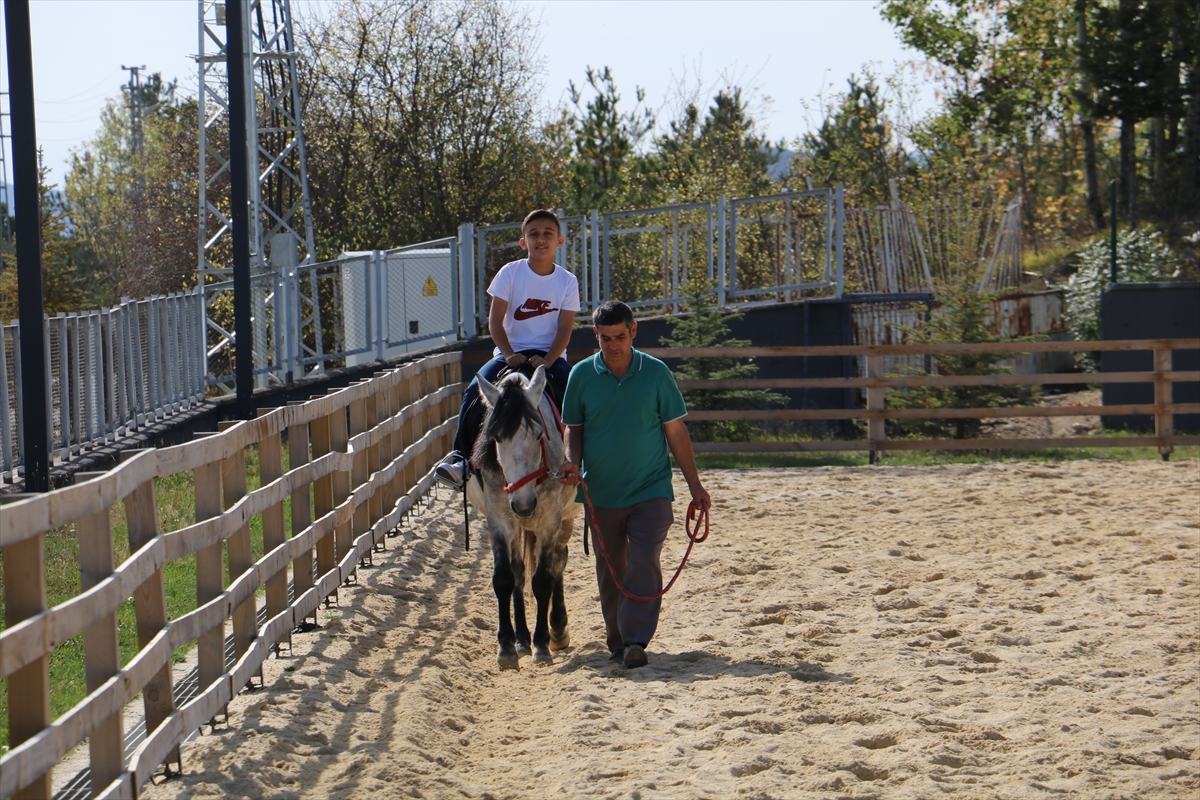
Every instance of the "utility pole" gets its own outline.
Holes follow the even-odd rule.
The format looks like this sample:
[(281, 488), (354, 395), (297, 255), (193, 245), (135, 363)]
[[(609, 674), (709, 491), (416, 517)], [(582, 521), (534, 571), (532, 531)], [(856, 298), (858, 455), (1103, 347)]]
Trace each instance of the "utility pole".
[(130, 71), (130, 82), (122, 88), (128, 92), (128, 103), (130, 132), (129, 145), (131, 154), (136, 165), (135, 169), (137, 173), (139, 188), (144, 187), (144, 172), (142, 168), (142, 162), (144, 154), (143, 111), (144, 112), (140, 71), (146, 69), (146, 65), (136, 66), (121, 66), (122, 70)]
[(243, 8), (240, 3), (235, 2), (226, 7), (227, 40), (226, 44), (229, 106), (228, 118), (230, 189), (230, 211), (232, 234), (235, 334), (235, 375), (237, 416), (241, 419), (253, 419), (254, 334), (251, 311), (250, 250), (249, 219), (246, 86), (246, 72), (244, 59)]
[[(29, 2), (25, 0), (5, 0), (4, 9), (11, 109), (14, 182), (14, 193), (20, 212), (16, 217), (19, 322), (20, 326), (21, 398), (24, 453), (24, 483), (27, 492), (47, 492), (50, 488), (50, 387), (44, 318), (38, 162)], [(11, 740), (14, 746), (29, 734)], [(50, 787), (47, 781), (43, 788), (48, 791)]]

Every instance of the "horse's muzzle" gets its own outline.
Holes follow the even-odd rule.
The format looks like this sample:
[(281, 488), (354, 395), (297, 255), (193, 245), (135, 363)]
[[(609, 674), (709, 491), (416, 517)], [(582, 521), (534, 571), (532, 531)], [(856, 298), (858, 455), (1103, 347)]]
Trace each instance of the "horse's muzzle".
[(535, 513), (537, 506), (537, 498), (535, 494), (532, 498), (526, 501), (513, 497), (510, 501), (510, 508), (517, 517), (522, 518), (529, 518)]

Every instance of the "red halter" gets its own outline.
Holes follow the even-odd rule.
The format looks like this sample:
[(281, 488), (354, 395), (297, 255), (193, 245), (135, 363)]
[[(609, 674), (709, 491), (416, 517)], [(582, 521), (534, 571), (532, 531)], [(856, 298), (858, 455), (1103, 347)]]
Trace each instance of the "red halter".
[[(541, 448), (541, 467), (510, 484), (506, 482), (503, 486), (503, 490), (507, 493), (512, 494), (532, 481), (536, 481), (536, 486), (540, 486), (550, 475), (546, 454), (546, 442), (549, 430), (542, 414), (539, 403), (538, 411), (543, 427), (542, 435), (539, 440)], [(557, 409), (551, 401), (551, 407), (558, 422), (558, 416)], [(503, 468), (499, 466), (499, 460), (497, 456), (497, 465), (500, 469), (501, 475), (507, 480), (503, 472)]]

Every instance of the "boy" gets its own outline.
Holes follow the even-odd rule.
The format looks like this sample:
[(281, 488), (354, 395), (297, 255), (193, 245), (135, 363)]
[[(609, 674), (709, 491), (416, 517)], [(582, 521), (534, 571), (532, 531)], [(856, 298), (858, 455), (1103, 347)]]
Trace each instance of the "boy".
[[(574, 275), (554, 262), (554, 254), (564, 241), (557, 215), (549, 209), (536, 209), (523, 220), (520, 246), (529, 257), (508, 263), (498, 272), (487, 290), (492, 299), (489, 315), (489, 331), (496, 345), (492, 359), (476, 373), (494, 383), (504, 366), (515, 369), (527, 362), (534, 367), (543, 366), (561, 404), (571, 367), (565, 355), (576, 313), (580, 308), (578, 281)], [(462, 489), (466, 461), (474, 442), (464, 441), (464, 423), (480, 401), (477, 379), (473, 379), (464, 392), (454, 449), (436, 468), (435, 475), (441, 482)]]

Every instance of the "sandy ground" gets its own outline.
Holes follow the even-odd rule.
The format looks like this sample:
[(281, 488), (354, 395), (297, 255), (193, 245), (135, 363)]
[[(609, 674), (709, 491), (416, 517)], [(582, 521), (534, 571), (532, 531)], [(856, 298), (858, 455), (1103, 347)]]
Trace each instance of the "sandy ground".
[[(230, 723), (186, 746), (183, 778), (146, 788), (146, 797), (526, 798), (555, 796), (612, 798), (999, 797), (1195, 797), (1200, 789), (1200, 463), (1064, 463), (706, 472), (716, 503), (713, 531), (668, 599), (648, 667), (631, 671), (607, 665), (591, 564), (575, 546), (566, 576), (574, 644), (551, 665), (500, 674), (495, 666), (495, 614), (487, 549), (463, 553), (460, 506), (443, 500), (410, 526), (324, 617), (323, 631), (295, 636), (293, 655), (266, 663), (267, 690), (241, 694), (232, 704)], [(684, 537), (676, 530), (664, 560), (677, 561)]]

